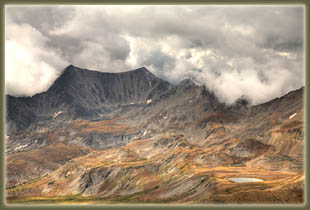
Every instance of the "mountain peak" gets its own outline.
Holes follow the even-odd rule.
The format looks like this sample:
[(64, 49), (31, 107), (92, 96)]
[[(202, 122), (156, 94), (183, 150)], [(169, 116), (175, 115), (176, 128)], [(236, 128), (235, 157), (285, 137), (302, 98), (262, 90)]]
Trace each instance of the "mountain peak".
[(129, 71), (124, 72), (122, 73), (131, 72), (139, 72), (143, 73), (152, 74), (146, 67), (142, 67)]
[(180, 82), (179, 82), (178, 86), (183, 87), (194, 87), (197, 85), (191, 80), (193, 79), (187, 78), (185, 79)]
[(136, 69), (126, 71), (116, 72), (108, 72), (96, 70), (92, 70), (88, 69), (80, 68), (71, 64), (65, 68), (63, 72), (64, 74), (66, 71), (79, 70), (89, 72), (107, 73), (114, 74), (122, 73), (137, 72), (143, 72), (151, 74), (153, 74), (145, 67), (144, 66)]
[(74, 65), (70, 64), (70, 65), (65, 68), (67, 69), (71, 69), (76, 68)]
[(149, 70), (148, 69), (144, 67), (141, 67), (135, 70), (140, 71), (144, 71), (149, 72)]
[(70, 71), (78, 69), (81, 69), (71, 64), (65, 68), (64, 71), (65, 72), (66, 71)]

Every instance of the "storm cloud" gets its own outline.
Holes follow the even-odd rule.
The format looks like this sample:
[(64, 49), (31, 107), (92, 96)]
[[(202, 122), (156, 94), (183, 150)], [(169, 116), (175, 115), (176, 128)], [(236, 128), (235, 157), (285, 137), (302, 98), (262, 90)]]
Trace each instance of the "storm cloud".
[(70, 64), (83, 68), (107, 72), (118, 72), (130, 70), (144, 66), (156, 75), (173, 83), (177, 83), (186, 78), (192, 78), (196, 83), (203, 84), (217, 95), (223, 102), (232, 103), (243, 95), (251, 99), (254, 104), (261, 103), (284, 94), (304, 85), (304, 6), (298, 6), (197, 6), (103, 6), (6, 6), (5, 46), (6, 76), (6, 93), (18, 96), (29, 96), (46, 90), (60, 74), (65, 67)]

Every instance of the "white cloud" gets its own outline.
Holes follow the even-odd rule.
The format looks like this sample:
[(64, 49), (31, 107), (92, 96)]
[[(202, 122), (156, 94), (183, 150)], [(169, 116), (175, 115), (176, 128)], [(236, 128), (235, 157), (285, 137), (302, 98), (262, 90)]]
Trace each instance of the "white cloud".
[(91, 70), (98, 70), (106, 72), (111, 72), (124, 71), (128, 69), (128, 68), (125, 63), (121, 60), (115, 60), (111, 59), (109, 52), (104, 45), (99, 42), (88, 41), (84, 41), (80, 43), (81, 47), (81, 51), (77, 52), (73, 58), (72, 63), (82, 68), (87, 68)]
[(18, 25), (11, 21), (8, 16), (6, 26), (5, 49), (5, 62), (6, 94), (21, 96), (31, 96), (35, 94), (46, 90), (58, 76), (61, 69), (67, 63), (62, 60), (57, 51), (47, 47), (46, 44), (48, 38), (43, 36), (41, 33), (32, 27), (26, 24)]
[[(6, 78), (7, 90), (14, 90), (12, 94), (23, 93), (28, 95), (47, 88), (58, 72), (68, 63), (84, 68), (101, 71), (116, 72), (124, 71), (145, 66), (158, 76), (171, 82), (176, 83), (187, 77), (193, 78), (215, 92), (223, 101), (231, 103), (242, 95), (247, 95), (255, 103), (260, 103), (282, 95), (291, 90), (298, 88), (304, 84), (303, 25), (304, 9), (300, 6), (181, 6), (88, 6), (40, 7), (36, 9), (24, 10), (11, 6), (9, 13), (13, 20), (6, 27), (6, 54), (8, 78)], [(29, 81), (35, 81), (39, 75), (41, 83), (37, 82), (34, 87), (24, 88), (31, 83), (21, 79), (15, 79), (17, 74), (21, 75)], [(39, 14), (44, 17), (44, 24), (33, 17)], [(18, 58), (19, 62), (12, 62)]]

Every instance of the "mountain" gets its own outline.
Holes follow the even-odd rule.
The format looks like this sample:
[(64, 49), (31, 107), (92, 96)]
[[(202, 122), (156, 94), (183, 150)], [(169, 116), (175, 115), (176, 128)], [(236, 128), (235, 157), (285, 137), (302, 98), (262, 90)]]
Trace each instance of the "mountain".
[[(188, 78), (176, 85), (172, 85), (154, 75), (145, 68), (119, 73), (106, 73), (87, 70), (69, 65), (46, 92), (29, 97), (18, 98), (7, 95), (7, 140), (6, 147), (7, 172), (6, 186), (8, 203), (58, 202), (63, 203), (221, 203), (304, 203), (304, 106), (303, 101), (304, 87), (263, 104), (253, 106), (243, 97), (231, 105), (222, 104), (215, 95), (204, 86), (198, 86)], [(234, 179), (255, 178), (261, 181), (241, 183), (230, 181)]]
[(143, 103), (147, 100), (156, 98), (158, 93), (166, 90), (170, 87), (169, 83), (158, 78), (145, 68), (140, 68), (132, 71), (121, 73), (105, 73), (81, 69), (70, 65), (65, 69), (61, 75), (46, 92), (37, 94), (32, 97), (26, 97), (18, 98), (11, 96), (7, 96), (7, 108), (8, 133), (24, 129), (33, 122), (41, 118), (44, 119), (51, 117), (54, 113), (64, 109), (68, 111), (73, 117), (93, 117), (108, 110), (112, 109), (117, 106), (133, 103), (138, 104)]

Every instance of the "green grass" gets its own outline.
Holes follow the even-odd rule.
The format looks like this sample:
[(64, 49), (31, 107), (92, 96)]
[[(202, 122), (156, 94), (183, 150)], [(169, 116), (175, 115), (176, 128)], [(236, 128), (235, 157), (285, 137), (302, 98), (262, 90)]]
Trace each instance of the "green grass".
[(121, 195), (110, 197), (95, 197), (91, 196), (87, 197), (84, 197), (80, 194), (67, 196), (47, 197), (38, 197), (18, 198), (14, 197), (10, 198), (7, 199), (7, 203), (10, 204), (30, 204), (28, 205), (35, 204), (76, 204), (83, 203), (106, 204), (129, 203), (135, 204), (136, 203), (157, 203), (159, 202), (154, 202), (148, 199), (149, 200), (143, 200), (142, 196), (158, 188), (154, 186), (154, 188), (135, 193), (128, 195)]
[(52, 181), (48, 182), (48, 185), (51, 185), (55, 183), (55, 181)]
[(88, 201), (92, 201), (94, 199), (90, 197), (84, 197), (80, 194), (76, 194), (78, 195), (61, 196), (53, 197), (38, 197), (20, 198), (13, 198), (15, 197), (9, 198), (7, 199), (7, 203), (10, 204), (26, 204), (24, 203), (33, 204), (45, 204), (49, 203), (53, 204), (56, 203), (71, 202), (76, 203)]
[(246, 165), (246, 164), (242, 162), (243, 163), (234, 163), (230, 166), (235, 167), (245, 167)]

